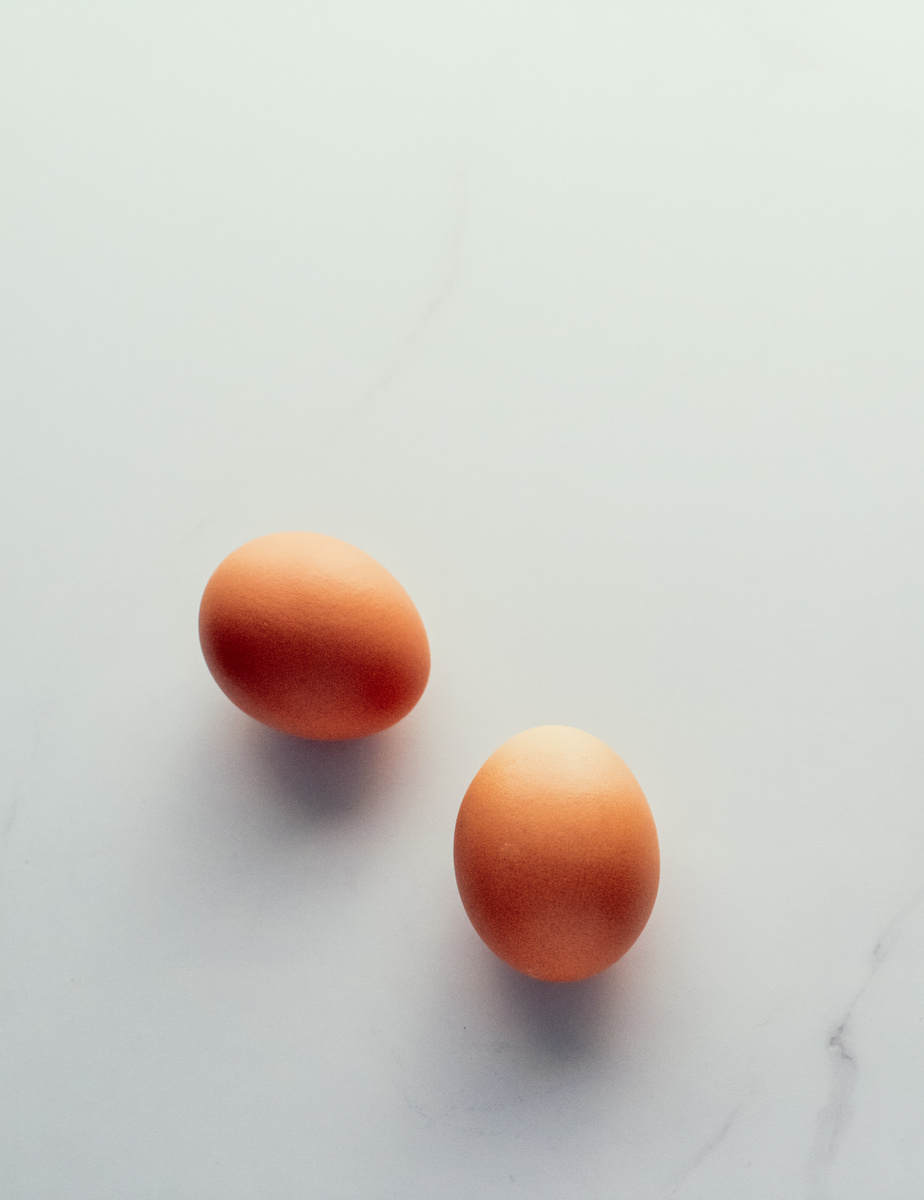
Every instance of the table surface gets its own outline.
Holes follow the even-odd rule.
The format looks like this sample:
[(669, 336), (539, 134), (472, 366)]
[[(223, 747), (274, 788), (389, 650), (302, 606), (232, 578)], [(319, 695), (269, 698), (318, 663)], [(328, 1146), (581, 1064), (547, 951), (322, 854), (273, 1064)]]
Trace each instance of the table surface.
[[(50, 3), (20, 0), (0, 11), (0, 158), (3, 625), (0, 907), (0, 1193), (9, 1200), (457, 1200), (504, 1197), (658, 1200), (920, 1200), (924, 1185), (924, 886), (922, 552), (924, 416), (924, 14), (912, 0), (571, 3)], [(644, 936), (614, 969), (578, 985), (539, 984), (504, 968), (477, 939), (458, 901), (450, 855), (455, 812), (474, 771), (511, 734), (545, 722), (577, 725), (606, 740), (630, 764), (652, 804), (662, 843), (662, 891)], [(197, 647), (196, 606), (211, 569), (239, 543), (277, 529), (316, 529), (362, 546), (404, 582), (429, 628), (434, 670), (421, 704), (395, 729), (362, 743), (322, 746), (278, 736), (241, 715), (214, 686)]]

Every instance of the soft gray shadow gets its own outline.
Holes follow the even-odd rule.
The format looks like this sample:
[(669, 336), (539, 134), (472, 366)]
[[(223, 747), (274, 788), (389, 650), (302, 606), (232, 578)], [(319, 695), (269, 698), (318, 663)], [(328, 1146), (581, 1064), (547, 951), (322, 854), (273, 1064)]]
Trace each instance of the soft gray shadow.
[(523, 1031), (539, 1052), (556, 1060), (573, 1060), (598, 1056), (610, 1042), (618, 1003), (618, 981), (613, 975), (613, 968), (589, 979), (565, 983), (554, 983), (537, 980), (520, 973), (498, 961), (495, 972), (500, 986), (510, 1006), (516, 1010)]
[(400, 736), (390, 730), (367, 738), (333, 742), (311, 741), (294, 737), (266, 728), (260, 728), (254, 732), (255, 755), (264, 773), (271, 799), (291, 823), (333, 826), (352, 824), (374, 815), (396, 774), (400, 758)]
[(354, 897), (368, 875), (380, 869), (390, 830), (398, 819), (416, 759), (414, 733), (391, 729), (368, 739), (339, 743), (311, 742), (290, 737), (230, 713), (197, 743), (181, 788), (184, 801), (176, 806), (169, 851), (176, 870), (171, 889), (159, 902), (170, 906), (172, 929), (186, 928), (199, 953), (258, 954), (270, 930), (278, 925), (280, 938), (290, 936), (289, 913), (300, 912), (304, 919), (303, 938), (325, 938), (325, 911), (345, 896)]

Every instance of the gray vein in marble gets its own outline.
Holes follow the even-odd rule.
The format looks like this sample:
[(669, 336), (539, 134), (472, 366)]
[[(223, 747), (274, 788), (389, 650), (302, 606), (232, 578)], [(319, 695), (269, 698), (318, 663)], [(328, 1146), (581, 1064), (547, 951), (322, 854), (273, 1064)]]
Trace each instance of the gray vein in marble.
[(51, 711), (46, 704), (36, 711), (33, 721), (32, 735), (24, 764), (12, 781), (10, 792), (11, 796), (0, 833), (0, 863), (6, 855), (13, 830), (22, 813), (26, 781), (37, 759), (46, 721)]
[(723, 1123), (685, 1163), (669, 1194), (671, 1198), (678, 1196), (680, 1190), (701, 1164), (710, 1157), (724, 1141), (732, 1129), (742, 1108), (743, 1100), (737, 1104)]
[(852, 1121), (859, 1070), (851, 1039), (851, 1025), (855, 1008), (868, 991), (882, 964), (891, 952), (907, 921), (924, 899), (923, 884), (885, 927), (872, 949), (865, 979), (855, 992), (836, 1023), (827, 1035), (826, 1050), (829, 1054), (831, 1070), (828, 1098), (819, 1114), (816, 1135), (810, 1154), (808, 1168), (808, 1200), (828, 1200), (830, 1193), (830, 1176), (845, 1135)]
[(449, 228), (444, 243), (443, 265), (432, 287), (428, 298), (413, 326), (400, 342), (385, 369), (354, 410), (354, 416), (370, 408), (401, 374), (411, 359), (424, 334), (445, 305), (455, 289), (461, 270), (468, 218), (468, 196), (465, 172), (460, 166), (455, 179), (448, 207), (450, 211)]
[(13, 829), (21, 805), (22, 793), (21, 782), (18, 780), (14, 782), (13, 797), (9, 805), (5, 821), (2, 829), (0, 829), (0, 844), (5, 842)]

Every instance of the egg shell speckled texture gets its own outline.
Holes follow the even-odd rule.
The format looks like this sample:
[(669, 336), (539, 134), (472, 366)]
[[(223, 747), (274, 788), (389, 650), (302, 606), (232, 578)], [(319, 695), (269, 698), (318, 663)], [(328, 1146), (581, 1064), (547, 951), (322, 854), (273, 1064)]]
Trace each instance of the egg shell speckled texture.
[(657, 831), (647, 800), (629, 768), (605, 743), (583, 731), (563, 726), (542, 726), (516, 735), (491, 755), (468, 787), (457, 817), (454, 847), (455, 870), (461, 899), (474, 928), (492, 951), (513, 967), (540, 980), (561, 981), (581, 979), (600, 972), (618, 960), (638, 938), (652, 911), (658, 888), (660, 864)]
[(309, 739), (332, 740), (366, 737), (393, 725), (414, 707), (427, 685), (430, 667), (429, 645), (423, 623), (407, 592), (383, 566), (359, 549), (334, 537), (308, 532), (286, 532), (259, 537), (235, 550), (217, 567), (204, 590), (199, 615), (200, 642), (207, 665), (219, 686), (238, 707), (259, 721), (284, 732)]

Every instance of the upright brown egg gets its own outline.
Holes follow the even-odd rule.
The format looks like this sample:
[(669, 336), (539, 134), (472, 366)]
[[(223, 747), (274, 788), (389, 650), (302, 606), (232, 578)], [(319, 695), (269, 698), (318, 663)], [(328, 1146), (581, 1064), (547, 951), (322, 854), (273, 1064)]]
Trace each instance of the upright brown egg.
[(241, 709), (259, 721), (287, 733), (306, 738), (328, 740), (364, 737), (393, 725), (413, 708), (427, 684), (430, 666), (429, 646), (423, 623), (407, 592), (383, 566), (359, 549), (343, 541), (317, 533), (287, 532), (256, 538), (233, 552), (218, 566), (204, 590), (199, 613), (200, 642), (208, 666), (223, 692)]
[(659, 845), (653, 817), (641, 788), (624, 761), (598, 738), (568, 726), (545, 726), (528, 730), (510, 739), (489, 757), (468, 788), (457, 817), (454, 850), (456, 875), (461, 899), (476, 932), (501, 959), (529, 976), (552, 981), (577, 980), (598, 973), (619, 959), (637, 939), (652, 912), (659, 883)]

